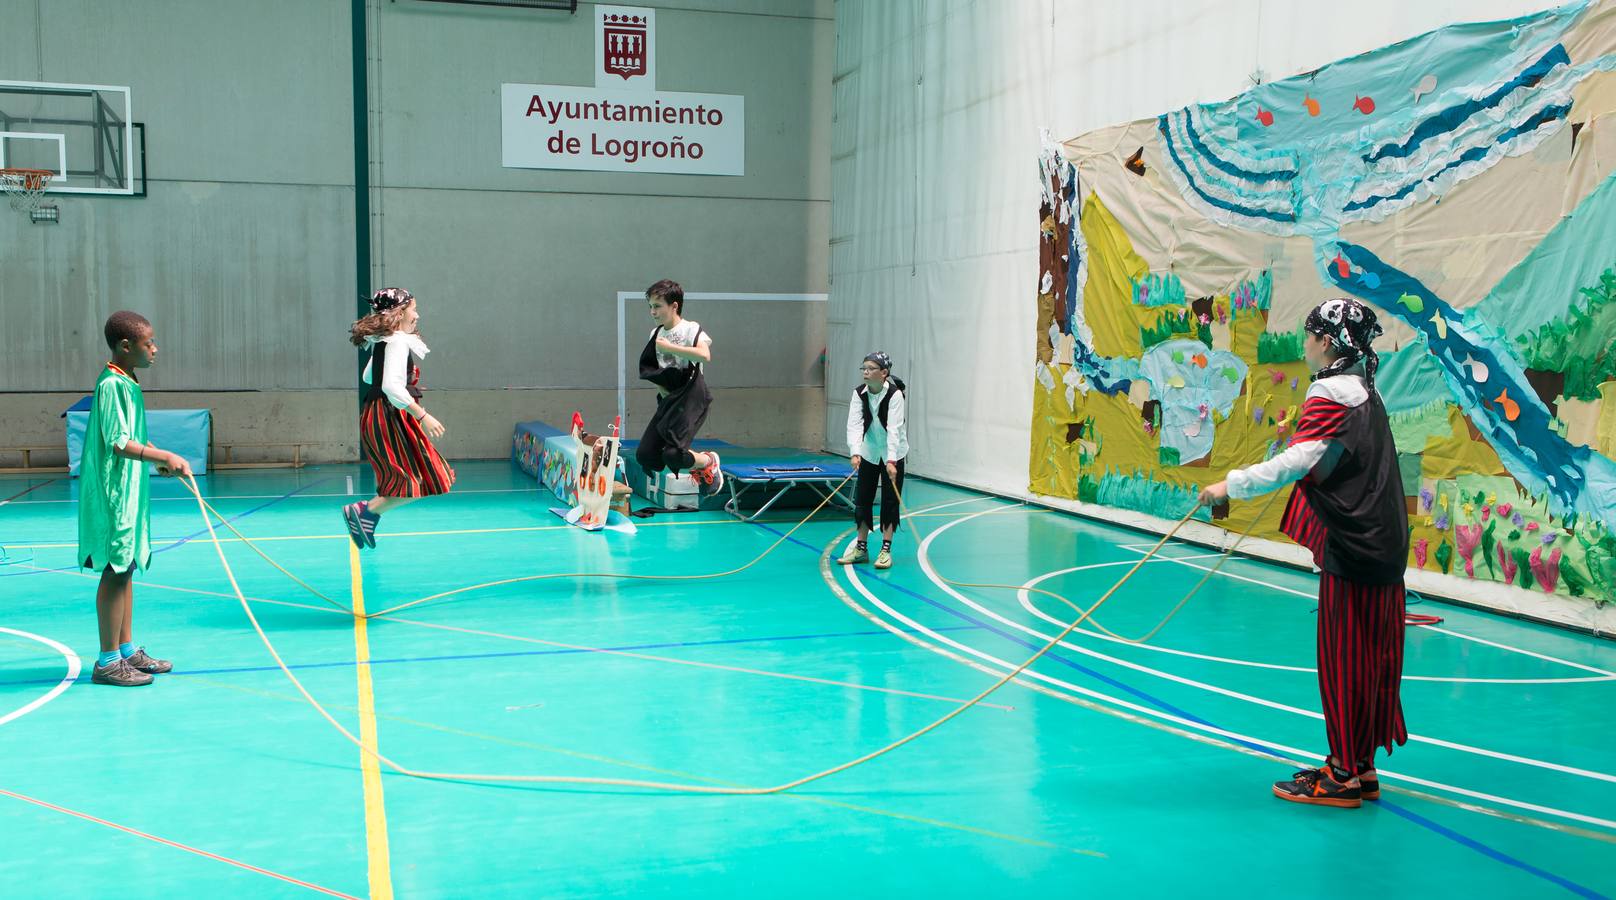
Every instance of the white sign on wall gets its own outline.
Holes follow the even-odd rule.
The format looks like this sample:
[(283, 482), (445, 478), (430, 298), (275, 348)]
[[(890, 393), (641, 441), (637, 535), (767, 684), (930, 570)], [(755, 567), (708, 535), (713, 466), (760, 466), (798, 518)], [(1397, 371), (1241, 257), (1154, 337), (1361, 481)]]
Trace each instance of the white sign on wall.
[(655, 91), (655, 10), (633, 7), (595, 6), (595, 86), (504, 84), (502, 94), (502, 159), (504, 167), (739, 176), (744, 174), (745, 154), (744, 96), (734, 95)]
[(655, 9), (596, 5), (595, 10), (595, 87), (604, 89), (655, 91)]
[(578, 86), (509, 84), (503, 85), (503, 164), (507, 167), (718, 175), (744, 175), (744, 98), (740, 96), (673, 92), (633, 93)]

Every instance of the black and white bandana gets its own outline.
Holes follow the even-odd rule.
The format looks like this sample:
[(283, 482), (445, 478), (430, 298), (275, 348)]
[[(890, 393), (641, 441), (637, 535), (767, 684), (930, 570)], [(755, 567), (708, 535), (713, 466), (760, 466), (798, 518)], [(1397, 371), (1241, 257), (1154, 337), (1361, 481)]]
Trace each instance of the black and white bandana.
[(411, 293), (401, 288), (385, 288), (377, 291), (367, 300), (374, 313), (381, 313), (406, 305), (414, 299)]
[(1326, 338), (1338, 357), (1328, 365), (1314, 374), (1315, 379), (1341, 374), (1363, 362), (1366, 382), (1372, 388), (1379, 358), (1371, 346), (1374, 339), (1383, 333), (1374, 311), (1360, 301), (1349, 298), (1335, 298), (1323, 302), (1309, 313), (1304, 324), (1305, 331)]

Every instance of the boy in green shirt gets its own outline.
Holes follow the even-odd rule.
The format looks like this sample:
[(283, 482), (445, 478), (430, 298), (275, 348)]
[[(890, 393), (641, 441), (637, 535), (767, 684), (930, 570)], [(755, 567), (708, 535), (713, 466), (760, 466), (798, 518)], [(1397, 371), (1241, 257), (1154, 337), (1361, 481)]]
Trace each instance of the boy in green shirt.
[(138, 314), (121, 310), (108, 318), (103, 330), (113, 356), (96, 383), (81, 461), (78, 555), (83, 567), (102, 572), (96, 598), (101, 652), (91, 675), (94, 683), (133, 687), (152, 683), (152, 675), (171, 672), (171, 662), (154, 658), (132, 644), (133, 571), (150, 567), (148, 463), (154, 463), (162, 475), (191, 475), (187, 461), (175, 454), (147, 444), (147, 426), (142, 392), (134, 371), (151, 366), (158, 352), (151, 323)]

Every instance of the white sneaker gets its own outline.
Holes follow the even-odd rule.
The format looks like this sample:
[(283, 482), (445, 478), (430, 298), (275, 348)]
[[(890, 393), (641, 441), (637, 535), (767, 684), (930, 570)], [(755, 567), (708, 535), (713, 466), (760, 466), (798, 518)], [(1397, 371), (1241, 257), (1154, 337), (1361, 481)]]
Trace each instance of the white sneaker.
[(854, 544), (836, 561), (842, 565), (848, 565), (869, 562), (869, 557), (866, 547)]
[(714, 452), (709, 452), (711, 461), (707, 471), (707, 483), (711, 494), (718, 494), (724, 486), (724, 476), (720, 468), (721, 464), (718, 454)]

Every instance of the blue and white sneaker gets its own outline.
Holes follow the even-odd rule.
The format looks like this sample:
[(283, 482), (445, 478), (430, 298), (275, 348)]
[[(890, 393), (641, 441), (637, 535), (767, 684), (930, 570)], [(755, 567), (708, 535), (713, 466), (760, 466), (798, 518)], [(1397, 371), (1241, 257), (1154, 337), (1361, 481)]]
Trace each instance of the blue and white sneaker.
[(370, 512), (366, 503), (361, 501), (343, 507), (343, 517), (354, 545), (359, 549), (375, 548), (376, 544), (375, 539), (375, 530), (380, 517)]

